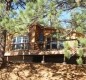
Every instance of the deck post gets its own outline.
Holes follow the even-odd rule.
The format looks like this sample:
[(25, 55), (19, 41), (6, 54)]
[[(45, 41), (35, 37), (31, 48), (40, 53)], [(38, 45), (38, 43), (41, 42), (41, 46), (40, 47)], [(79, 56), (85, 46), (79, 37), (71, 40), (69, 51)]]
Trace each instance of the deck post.
[(57, 47), (58, 50), (59, 44), (58, 46), (58, 41), (56, 41)]
[(45, 63), (45, 56), (43, 55), (41, 63), (43, 63), (41, 64)]
[(24, 51), (23, 53), (23, 63), (25, 59), (24, 55)]
[(9, 60), (8, 55), (6, 59), (8, 63)]
[(63, 64), (66, 64), (66, 58), (64, 54)]
[(50, 51), (52, 48), (52, 38), (51, 36), (50, 45)]
[(41, 63), (45, 63), (45, 59), (43, 58), (45, 58), (44, 54), (45, 56), (46, 45), (47, 41), (47, 37), (45, 37), (43, 48), (43, 55)]

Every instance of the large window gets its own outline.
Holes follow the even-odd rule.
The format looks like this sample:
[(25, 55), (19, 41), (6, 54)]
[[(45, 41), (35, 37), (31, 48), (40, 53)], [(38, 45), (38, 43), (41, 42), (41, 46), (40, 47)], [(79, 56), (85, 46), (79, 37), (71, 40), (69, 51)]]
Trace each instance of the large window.
[(29, 48), (29, 44), (28, 41), (29, 43), (29, 38), (26, 36), (17, 36), (19, 37), (14, 37), (13, 40), (12, 49), (14, 50), (18, 49), (22, 49), (25, 50)]
[(57, 43), (56, 38), (47, 38), (47, 42), (46, 49), (57, 49)]
[(49, 38), (51, 37), (47, 38), (46, 50), (47, 49), (63, 49), (64, 48), (63, 43), (64, 42), (59, 40), (58, 42), (56, 38)]

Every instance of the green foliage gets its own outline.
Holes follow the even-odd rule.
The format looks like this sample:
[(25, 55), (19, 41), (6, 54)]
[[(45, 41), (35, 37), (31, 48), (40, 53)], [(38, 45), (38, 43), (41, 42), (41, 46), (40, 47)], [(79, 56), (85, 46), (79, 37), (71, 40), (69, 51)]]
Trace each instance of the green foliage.
[(65, 49), (69, 50), (70, 48), (69, 44), (67, 43), (69, 42), (64, 42), (64, 44), (63, 44)]
[(74, 43), (74, 47), (77, 48), (78, 48), (78, 41), (75, 41)]
[(46, 8), (45, 9), (45, 4), (44, 0), (39, 1), (41, 0), (37, 0), (37, 2), (33, 3), (35, 2), (28, 2), (26, 5), (26, 9), (24, 11), (20, 11), (20, 19), (24, 20), (22, 21), (27, 23), (30, 24), (34, 22), (43, 22), (44, 18), (43, 19), (44, 11)]
[(71, 16), (72, 18), (72, 24), (71, 24), (74, 29), (75, 27), (75, 30), (79, 32), (84, 33), (86, 29), (86, 10), (82, 10), (79, 12), (74, 12), (73, 14), (73, 11)]
[(69, 46), (68, 42), (64, 42), (63, 46), (64, 44), (64, 61), (65, 63), (65, 58), (70, 59), (71, 55), (71, 51), (69, 50), (70, 46)]
[(78, 62), (76, 63), (80, 65), (83, 64), (83, 59), (82, 58), (84, 54), (83, 49), (81, 48), (79, 48), (77, 52), (77, 54), (79, 57), (76, 61)]
[(84, 49), (79, 48), (77, 52), (77, 55), (80, 57), (82, 57), (84, 53), (83, 50)]
[[(39, 22), (39, 23), (48, 25), (50, 21), (50, 18), (52, 23), (53, 23), (53, 26), (58, 26), (58, 18), (57, 18), (59, 14), (58, 15), (59, 11), (58, 10), (58, 14), (56, 9), (55, 7), (56, 3), (57, 2), (53, 1), (48, 2), (48, 0), (37, 0), (36, 2), (32, 1), (26, 3), (26, 9), (24, 10), (19, 10), (18, 15), (14, 10), (10, 11), (6, 12), (8, 11), (4, 11), (4, 15), (3, 13), (4, 7), (4, 3), (0, 3), (0, 17), (1, 15), (0, 22), (0, 26), (1, 26), (6, 30), (11, 33), (16, 33), (23, 34), (21, 33), (26, 32), (27, 26), (28, 25), (29, 25), (34, 22)], [(14, 2), (17, 2), (17, 0), (14, 0)], [(49, 16), (51, 17), (48, 17)]]
[(86, 47), (86, 38), (79, 38), (80, 43), (82, 47)]
[(83, 28), (79, 26), (79, 27), (76, 28), (76, 31), (82, 33), (84, 32), (84, 29)]
[(18, 0), (12, 0), (16, 3)]
[(77, 64), (82, 65), (83, 63), (83, 61), (81, 57), (80, 57), (76, 60), (77, 62)]
[(64, 57), (65, 57), (69, 59), (70, 59), (71, 55), (71, 51), (66, 49), (64, 49)]

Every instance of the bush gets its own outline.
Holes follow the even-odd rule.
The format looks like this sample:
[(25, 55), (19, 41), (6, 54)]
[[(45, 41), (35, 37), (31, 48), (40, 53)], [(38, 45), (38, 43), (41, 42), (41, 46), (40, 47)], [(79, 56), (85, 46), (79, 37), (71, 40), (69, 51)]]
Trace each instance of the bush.
[(77, 62), (77, 64), (82, 65), (83, 63), (82, 57), (80, 57), (76, 60)]
[(70, 51), (70, 47), (68, 43), (69, 42), (64, 42), (63, 46), (64, 44), (64, 61), (65, 63), (65, 58), (70, 59), (71, 56)]
[(86, 38), (79, 38), (79, 41), (82, 47), (86, 47)]
[(68, 43), (69, 42), (64, 42), (64, 44), (63, 44), (65, 49), (68, 49), (66, 50), (70, 49), (70, 47)]
[(77, 51), (77, 55), (80, 57), (82, 57), (84, 54), (83, 49), (79, 48)]
[(70, 55), (71, 51), (66, 49), (64, 49), (64, 57), (67, 57), (65, 58), (70, 59), (71, 55), (71, 53)]

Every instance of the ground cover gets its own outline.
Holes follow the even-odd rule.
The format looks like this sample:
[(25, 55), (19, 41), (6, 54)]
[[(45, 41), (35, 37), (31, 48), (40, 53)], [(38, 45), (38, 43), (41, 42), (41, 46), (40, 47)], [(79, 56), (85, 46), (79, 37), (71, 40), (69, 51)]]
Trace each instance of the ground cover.
[(0, 80), (86, 80), (86, 65), (81, 65), (83, 66), (73, 64), (69, 64), (57, 63), (43, 63), (45, 64), (37, 63), (17, 63), (15, 64), (9, 64), (4, 68), (0, 70)]

